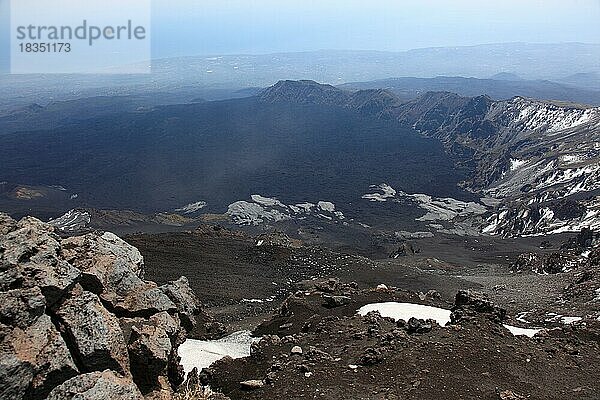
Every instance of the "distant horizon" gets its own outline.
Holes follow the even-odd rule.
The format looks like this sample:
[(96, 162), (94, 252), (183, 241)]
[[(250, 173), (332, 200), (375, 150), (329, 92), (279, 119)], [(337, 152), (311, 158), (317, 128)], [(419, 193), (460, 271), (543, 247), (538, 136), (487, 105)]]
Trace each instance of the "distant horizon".
[[(353, 52), (378, 52), (384, 54), (396, 54), (429, 49), (456, 48), (468, 48), (480, 46), (518, 44), (546, 45), (569, 44), (600, 45), (600, 0), (573, 0), (569, 2), (558, 0), (505, 0), (501, 2), (482, 2), (478, 0), (409, 0), (400, 2), (392, 0), (287, 0), (283, 2), (278, 0), (179, 0), (174, 3), (169, 0), (148, 0), (143, 12), (123, 5), (119, 7), (119, 18), (136, 21), (150, 14), (151, 55), (143, 59), (136, 57), (127, 60), (126, 66), (145, 61), (190, 57), (248, 56), (342, 51)], [(9, 70), (11, 41), (9, 0), (0, 0), (0, 71)], [(59, 7), (44, 17), (60, 21), (65, 17)], [(90, 19), (103, 14), (95, 11)]]
[(203, 0), (179, 0), (176, 5), (167, 0), (152, 0), (153, 59), (169, 58), (189, 55), (248, 54), (266, 54), (314, 51), (318, 49), (343, 49), (391, 52), (401, 52), (416, 49), (471, 46), (492, 43), (568, 43), (573, 42), (594, 43), (600, 40), (600, 0), (575, 0), (568, 2), (557, 0), (507, 0), (500, 2), (483, 2), (476, 0), (457, 0), (450, 2), (443, 0), (398, 1), (394, 0), (330, 0), (326, 2), (314, 0)]
[(327, 52), (384, 53), (392, 54), (403, 53), (422, 50), (443, 49), (466, 48), (471, 48), (489, 46), (512, 45), (539, 45), (543, 46), (564, 45), (573, 45), (600, 46), (600, 42), (582, 42), (578, 41), (562, 42), (523, 42), (516, 41), (514, 42), (498, 42), (482, 43), (469, 45), (417, 47), (404, 50), (388, 50), (366, 49), (338, 48), (317, 48), (309, 50), (287, 51), (260, 52), (252, 53), (204, 53), (167, 57), (153, 57), (151, 61), (161, 60), (183, 58), (208, 57), (231, 56), (264, 56), (282, 54), (295, 54), (310, 53)]

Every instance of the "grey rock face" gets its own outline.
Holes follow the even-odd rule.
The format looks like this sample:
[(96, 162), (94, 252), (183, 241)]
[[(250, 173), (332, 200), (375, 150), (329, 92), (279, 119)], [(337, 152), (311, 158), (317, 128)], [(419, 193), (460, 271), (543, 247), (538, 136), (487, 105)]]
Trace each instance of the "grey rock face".
[(94, 372), (76, 376), (68, 380), (53, 390), (48, 396), (48, 400), (68, 400), (72, 399), (83, 400), (143, 400), (143, 396), (131, 379), (120, 377), (112, 371), (107, 370), (102, 372)]
[(17, 358), (17, 356), (3, 349), (0, 353), (0, 398), (5, 399), (22, 399), (24, 398), (33, 379), (34, 373), (33, 367), (32, 365)]
[(193, 292), (186, 277), (181, 277), (180, 279), (161, 286), (160, 288), (165, 295), (175, 304), (179, 312), (179, 316), (183, 325), (190, 331), (196, 327), (198, 317), (202, 312), (200, 303)]
[(3, 213), (0, 213), (0, 235), (5, 235), (15, 229), (16, 229), (17, 222), (9, 216)]
[(64, 293), (74, 286), (81, 273), (67, 262), (60, 258), (60, 239), (54, 232), (53, 228), (33, 218), (25, 218), (17, 224), (16, 229), (5, 235), (0, 236), (0, 248), (4, 249), (2, 256), (2, 266), (4, 286), (13, 287), (21, 285), (25, 287), (39, 287), (44, 295), (48, 304), (56, 303)]
[(38, 318), (44, 314), (46, 304), (45, 299), (38, 287), (22, 289), (16, 289), (0, 292), (0, 303), (2, 306), (0, 309), (0, 321), (4, 324), (25, 329), (34, 323)]
[(78, 370), (66, 344), (48, 315), (43, 314), (30, 322), (21, 319), (21, 326), (7, 331), (2, 341), (2, 346), (0, 350), (0, 377), (1, 375), (0, 392), (1, 398), (28, 398), (35, 399), (44, 398), (54, 386), (78, 374)]
[(25, 330), (15, 329), (6, 341), (11, 343), (15, 356), (23, 363), (29, 364), (33, 367), (34, 377), (28, 389), (26, 397), (35, 398), (43, 398), (55, 386), (79, 373), (74, 361), (65, 342), (48, 315), (43, 315), (33, 324)]
[[(134, 379), (137, 385), (144, 390), (161, 385), (159, 379), (172, 363), (178, 364), (176, 349), (179, 344), (181, 329), (178, 322), (167, 313), (155, 314), (149, 321), (139, 321), (132, 325), (129, 337), (128, 346)], [(183, 375), (175, 378), (179, 384), (183, 381)]]
[(72, 292), (69, 298), (55, 312), (64, 326), (76, 350), (77, 355), (87, 370), (98, 370), (111, 369), (123, 374), (129, 370), (129, 359), (126, 344), (117, 318), (106, 310), (96, 295), (82, 290), (80, 287), (76, 287)]
[(159, 312), (166, 311), (173, 312), (177, 310), (175, 305), (169, 299), (154, 283), (143, 281), (143, 260), (137, 250), (112, 234), (106, 233), (101, 236), (90, 234), (63, 240), (63, 256), (71, 263), (82, 271), (82, 285), (85, 289), (96, 293), (118, 315), (131, 317), (142, 316), (146, 317)]

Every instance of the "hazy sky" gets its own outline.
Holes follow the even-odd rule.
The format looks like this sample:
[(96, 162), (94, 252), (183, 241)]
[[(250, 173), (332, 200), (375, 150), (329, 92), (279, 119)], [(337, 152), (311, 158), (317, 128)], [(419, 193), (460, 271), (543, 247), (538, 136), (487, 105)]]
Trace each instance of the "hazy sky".
[(179, 55), (247, 53), (261, 53), (326, 49), (404, 50), (423, 47), (467, 45), (506, 42), (576, 42), (600, 43), (600, 0), (499, 0), (495, 1), (477, 0), (246, 0), (153, 0), (153, 57), (158, 58)]
[[(600, 43), (600, 0), (349, 0), (152, 0), (152, 45), (153, 59), (184, 55), (210, 55), (299, 51), (326, 49), (374, 50), (395, 51), (426, 47), (468, 45), (507, 42), (573, 42)], [(0, 0), (0, 72), (8, 69), (8, 8), (9, 0)], [(136, 18), (123, 10), (121, 17)]]

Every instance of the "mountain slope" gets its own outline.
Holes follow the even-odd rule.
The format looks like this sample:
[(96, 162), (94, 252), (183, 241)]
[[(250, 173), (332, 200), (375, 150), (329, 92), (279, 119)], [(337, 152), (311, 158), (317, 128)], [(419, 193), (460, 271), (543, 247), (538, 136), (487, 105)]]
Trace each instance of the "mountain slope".
[[(205, 213), (224, 213), (230, 205), (258, 194), (268, 197), (277, 197), (285, 204), (326, 201), (342, 204), (358, 199), (370, 185), (385, 181), (411, 192), (424, 192), (458, 198), (471, 197), (455, 185), (467, 175), (452, 167), (452, 161), (435, 140), (425, 138), (395, 121), (380, 119), (342, 106), (318, 104), (290, 104), (277, 97), (271, 103), (254, 98), (158, 107), (143, 113), (124, 113), (105, 118), (75, 121), (58, 129), (1, 135), (0, 182), (0, 207), (12, 213), (26, 213), (30, 209), (49, 211), (43, 218), (59, 216), (70, 209), (79, 207), (125, 209), (150, 213), (173, 211), (193, 203), (206, 202)], [(58, 205), (39, 186), (60, 186), (66, 202), (62, 209), (51, 212), (51, 207)], [(370, 99), (336, 94), (331, 98), (362, 108), (371, 106)], [(23, 188), (32, 188), (26, 194), (14, 195)], [(304, 95), (310, 97), (313, 89), (305, 87)]]
[[(472, 168), (475, 172), (462, 184), (468, 189), (490, 198), (488, 204), (500, 204), (498, 211), (491, 216), (483, 229), (485, 233), (508, 235), (537, 234), (581, 229), (582, 226), (600, 227), (600, 210), (595, 196), (600, 188), (600, 108), (561, 102), (543, 101), (519, 97), (501, 101), (496, 101), (487, 96), (464, 97), (448, 92), (429, 92), (412, 101), (404, 103), (388, 91), (333, 92), (331, 86), (324, 101), (334, 98), (348, 108), (356, 107), (348, 99), (359, 95), (366, 104), (370, 101), (383, 105), (374, 114), (394, 119), (413, 128), (422, 134), (440, 140), (458, 164)], [(299, 102), (300, 93), (288, 97), (288, 101)], [(316, 95), (311, 98), (313, 105), (320, 100)]]
[(440, 76), (432, 78), (403, 77), (363, 82), (347, 83), (339, 87), (343, 89), (358, 90), (384, 88), (394, 93), (403, 99), (412, 100), (429, 91), (442, 91), (455, 93), (464, 96), (473, 97), (486, 94), (496, 100), (504, 100), (519, 96), (541, 99), (569, 101), (594, 105), (600, 105), (600, 90), (591, 86), (574, 87), (567, 83), (558, 83), (546, 80), (523, 80), (508, 74), (499, 74), (489, 79), (483, 79), (468, 77), (462, 77)]

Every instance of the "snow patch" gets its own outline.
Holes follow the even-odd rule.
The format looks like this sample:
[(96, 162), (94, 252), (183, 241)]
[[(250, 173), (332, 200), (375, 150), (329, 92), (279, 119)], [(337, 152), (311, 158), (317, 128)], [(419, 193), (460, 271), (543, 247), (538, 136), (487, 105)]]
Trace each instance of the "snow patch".
[(539, 332), (543, 330), (542, 328), (522, 328), (504, 324), (503, 326), (508, 329), (511, 333), (512, 335), (517, 336), (525, 336), (532, 337)]
[(252, 337), (250, 331), (239, 331), (221, 339), (209, 341), (205, 341), (189, 339), (179, 346), (178, 354), (181, 358), (181, 362), (187, 375), (193, 368), (198, 368), (199, 371), (210, 366), (213, 363), (227, 356), (234, 358), (242, 358), (250, 355), (250, 348), (253, 343), (260, 339)]
[(406, 321), (413, 317), (420, 319), (434, 319), (439, 325), (444, 326), (450, 321), (450, 317), (451, 311), (449, 310), (436, 307), (411, 303), (386, 302), (384, 303), (375, 303), (366, 305), (362, 307), (357, 311), (359, 315), (365, 315), (370, 312), (374, 311), (378, 311), (382, 317), (388, 317), (397, 320), (402, 319)]
[(290, 215), (275, 209), (269, 209), (265, 208), (259, 204), (243, 201), (239, 201), (229, 205), (228, 210), (226, 214), (231, 217), (234, 223), (241, 225), (258, 225), (266, 221), (278, 222), (292, 219)]
[(335, 205), (332, 203), (331, 202), (319, 201), (317, 204), (318, 208), (322, 210), (323, 211), (331, 212), (331, 213), (335, 212)]
[(473, 202), (466, 202), (450, 198), (436, 198), (426, 194), (409, 194), (402, 191), (398, 191), (385, 183), (378, 185), (370, 185), (371, 188), (378, 189), (381, 193), (371, 193), (363, 195), (362, 198), (373, 202), (379, 202), (394, 201), (399, 202), (403, 199), (408, 199), (414, 202), (417, 206), (426, 211), (425, 215), (416, 219), (418, 221), (450, 221), (458, 217), (478, 216), (485, 213), (487, 209), (484, 205)]
[(60, 217), (51, 220), (47, 223), (56, 227), (60, 230), (64, 232), (69, 232), (80, 231), (84, 229), (89, 225), (91, 221), (91, 217), (89, 213), (85, 211), (77, 210), (74, 209), (69, 211)]
[(511, 159), (510, 161), (510, 165), (509, 169), (510, 171), (514, 171), (527, 164), (528, 161), (524, 160), (515, 159)]
[(266, 206), (278, 206), (284, 208), (288, 208), (285, 205), (275, 198), (270, 198), (255, 194), (251, 196), (252, 201), (261, 205)]
[(334, 203), (326, 201), (320, 201), (316, 204), (306, 202), (293, 205), (286, 205), (277, 199), (256, 194), (251, 196), (251, 202), (247, 201), (238, 201), (229, 205), (226, 215), (230, 217), (233, 223), (240, 225), (258, 225), (267, 222), (278, 222), (296, 219), (304, 219), (310, 215), (315, 217), (332, 221), (340, 221), (345, 219), (344, 214), (340, 211), (336, 211), (336, 207)]
[(371, 185), (370, 188), (377, 189), (381, 191), (381, 193), (372, 193), (363, 195), (362, 198), (370, 201), (377, 202), (386, 202), (387, 200), (396, 196), (396, 190), (387, 184), (383, 183), (379, 185)]
[(185, 214), (189, 214), (194, 213), (200, 210), (205, 207), (206, 207), (207, 203), (203, 201), (198, 201), (200, 202), (191, 203), (184, 206), (180, 208), (175, 209), (176, 212), (182, 212)]

